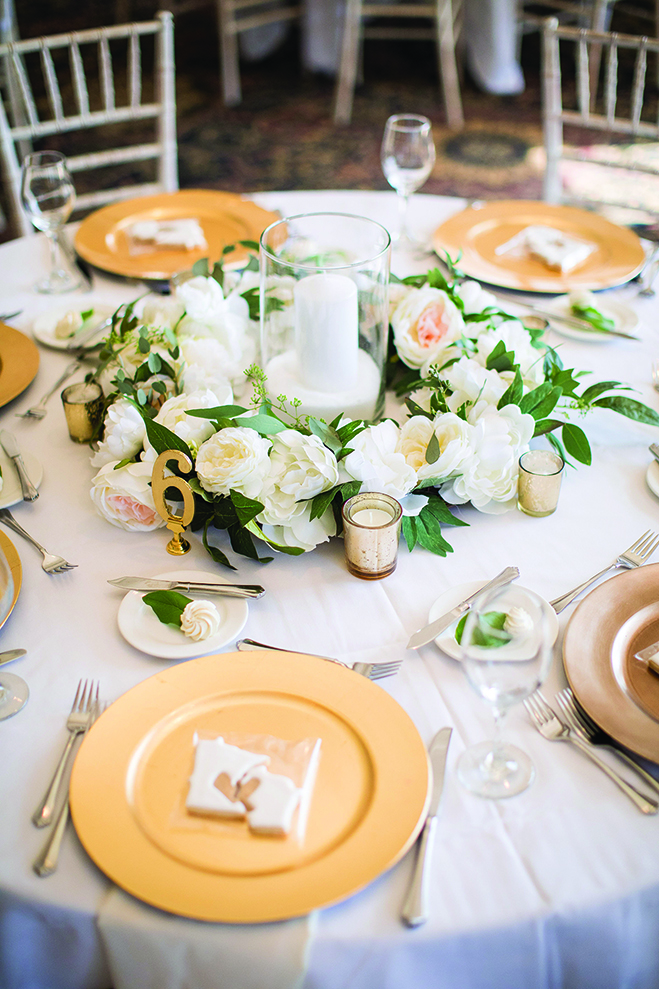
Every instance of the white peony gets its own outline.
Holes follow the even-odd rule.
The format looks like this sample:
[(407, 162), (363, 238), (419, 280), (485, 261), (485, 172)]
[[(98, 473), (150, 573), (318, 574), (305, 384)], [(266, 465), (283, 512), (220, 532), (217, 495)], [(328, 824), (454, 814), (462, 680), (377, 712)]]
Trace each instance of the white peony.
[(225, 300), (222, 288), (214, 278), (201, 276), (196, 276), (181, 283), (175, 290), (175, 300), (183, 306), (187, 317), (201, 323), (211, 323), (220, 315), (224, 307)]
[(307, 502), (297, 502), (285, 523), (271, 524), (263, 520), (267, 513), (262, 513), (258, 518), (265, 537), (280, 545), (302, 549), (306, 552), (312, 551), (319, 544), (327, 541), (336, 534), (336, 524), (332, 508), (328, 508), (321, 517), (310, 521), (311, 504)]
[(193, 453), (214, 433), (215, 426), (207, 419), (187, 415), (188, 410), (213, 408), (221, 404), (213, 391), (207, 390), (172, 397), (163, 404), (154, 420), (161, 424), (187, 443)]
[(186, 306), (185, 315), (177, 326), (177, 334), (181, 343), (185, 337), (203, 338), (212, 337), (224, 348), (223, 359), (223, 371), (233, 384), (243, 384), (243, 371), (255, 360), (256, 348), (250, 332), (249, 307), (245, 299), (236, 290), (225, 297), (221, 287), (214, 279), (199, 276), (186, 281), (176, 289), (176, 298)]
[(226, 370), (227, 365), (225, 348), (215, 339), (208, 337), (199, 338), (189, 337), (181, 340), (180, 350), (184, 365), (180, 378), (180, 384), (183, 391), (188, 392), (210, 389), (217, 397), (219, 406), (233, 403), (233, 392)]
[(426, 285), (420, 289), (411, 289), (396, 308), (391, 318), (396, 348), (401, 359), (410, 367), (419, 368), (430, 363), (441, 363), (444, 356), (448, 356), (447, 349), (450, 344), (461, 337), (465, 325), (459, 310), (444, 291)]
[(101, 467), (110, 462), (116, 462), (126, 459), (132, 459), (142, 450), (146, 435), (146, 429), (143, 417), (131, 402), (123, 398), (110, 405), (107, 411), (104, 426), (104, 439), (98, 444), (98, 449), (91, 460), (92, 467)]
[(379, 424), (367, 427), (350, 441), (352, 452), (343, 460), (342, 465), (351, 478), (362, 481), (361, 492), (380, 492), (385, 493), (399, 500), (411, 491), (417, 484), (416, 470), (408, 463), (399, 448), (399, 426), (390, 420), (386, 420)]
[(451, 504), (461, 504), (469, 501), (481, 512), (496, 514), (514, 508), (517, 490), (518, 458), (527, 448), (534, 431), (535, 422), (532, 416), (521, 412), (518, 406), (510, 405), (499, 411), (491, 406), (484, 411), (472, 431), (474, 455), (464, 467), (461, 475), (441, 488), (441, 495)]
[(474, 359), (485, 366), (489, 355), (497, 344), (502, 341), (508, 351), (513, 351), (515, 355), (514, 363), (519, 363), (523, 381), (527, 388), (533, 389), (544, 381), (543, 364), (543, 352), (533, 347), (529, 333), (518, 320), (511, 319), (501, 323), (495, 328), (491, 328), (478, 337), (477, 349)]
[(455, 287), (455, 292), (462, 300), (465, 314), (475, 314), (480, 313), (487, 308), (499, 308), (498, 300), (494, 294), (483, 289), (478, 282), (471, 280), (467, 280)]
[[(435, 478), (448, 478), (460, 472), (473, 454), (471, 434), (473, 427), (453, 413), (440, 414), (432, 421), (423, 416), (413, 416), (401, 427), (398, 448), (407, 462), (415, 471), (419, 481)], [(426, 450), (434, 432), (439, 444), (440, 456), (434, 463), (427, 463), (426, 458)]]
[(494, 370), (488, 370), (473, 358), (463, 357), (440, 375), (448, 382), (453, 392), (447, 399), (449, 410), (456, 413), (465, 403), (468, 407), (467, 416), (469, 423), (475, 423), (487, 407), (497, 405), (499, 400), (508, 388), (508, 382)]
[(388, 286), (388, 302), (389, 322), (391, 322), (394, 313), (396, 309), (400, 304), (409, 294), (412, 290), (411, 287), (400, 282), (390, 282)]
[(201, 445), (197, 455), (195, 467), (200, 484), (207, 491), (228, 496), (232, 488), (251, 499), (257, 499), (260, 495), (270, 467), (269, 455), (270, 441), (260, 436), (255, 430), (244, 427), (227, 427), (217, 432)]
[(339, 483), (339, 471), (335, 456), (316, 435), (306, 436), (295, 430), (284, 430), (274, 435), (270, 455), (270, 470), (260, 499), (264, 505), (264, 511), (258, 519), (270, 524), (285, 524), (296, 508), (296, 503), (308, 500)]
[(131, 531), (151, 531), (167, 524), (156, 511), (150, 484), (153, 466), (144, 462), (132, 463), (116, 470), (112, 462), (103, 466), (92, 481), (91, 496), (97, 511), (103, 517), (117, 527)]
[(153, 299), (147, 299), (143, 305), (141, 318), (146, 325), (162, 328), (174, 329), (184, 313), (184, 305), (177, 299), (170, 296), (159, 296)]

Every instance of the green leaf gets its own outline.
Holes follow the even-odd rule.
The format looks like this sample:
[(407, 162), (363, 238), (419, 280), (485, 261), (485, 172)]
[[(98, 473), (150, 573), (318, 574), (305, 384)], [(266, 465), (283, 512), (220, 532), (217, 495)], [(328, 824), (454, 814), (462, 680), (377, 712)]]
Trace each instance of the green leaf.
[(439, 459), (441, 452), (439, 442), (436, 433), (433, 431), (425, 452), (425, 457), (426, 463), (431, 464), (435, 463)]
[(240, 293), (243, 299), (244, 298), (248, 305), (249, 313), (249, 319), (255, 321), (259, 320), (260, 310), (260, 290), (257, 286)]
[[(473, 640), (473, 645), (484, 647), (499, 647), (507, 643), (511, 638), (507, 634), (503, 637), (489, 635), (483, 625), (487, 625), (494, 629), (503, 631), (507, 615), (503, 612), (489, 612), (482, 615), (479, 622), (474, 629)], [(456, 628), (455, 637), (457, 642), (461, 643), (463, 632), (469, 615), (466, 612), (461, 618)]]
[(631, 388), (617, 381), (607, 381), (594, 384), (585, 389), (580, 397), (581, 401), (589, 404), (601, 395), (603, 392), (616, 389), (621, 390), (632, 390)]
[(458, 518), (452, 514), (448, 505), (436, 492), (429, 496), (428, 504), (422, 509), (422, 513), (431, 514), (442, 524), (454, 526), (469, 526), (467, 522)]
[(543, 369), (545, 377), (553, 381), (553, 376), (561, 370), (563, 369), (563, 364), (561, 359), (557, 352), (554, 348), (547, 346), (547, 347), (543, 361)]
[(148, 339), (144, 336), (140, 336), (138, 340), (138, 348), (141, 353), (146, 354), (150, 352), (150, 343)]
[(160, 622), (180, 628), (182, 614), (188, 604), (193, 600), (175, 591), (162, 590), (148, 593), (142, 597), (142, 601), (153, 610)]
[[(113, 470), (118, 470), (136, 461), (131, 458), (127, 458), (120, 461), (114, 465)], [(1, 472), (0, 476), (2, 476)]]
[(415, 547), (417, 540), (417, 534), (416, 517), (408, 516), (403, 516), (401, 529), (409, 551), (411, 552)]
[(191, 461), (195, 461), (186, 442), (163, 425), (148, 417), (140, 407), (144, 420), (148, 439), (158, 454), (159, 454), (171, 449), (179, 450), (186, 454)]
[(513, 370), (515, 363), (515, 356), (514, 351), (507, 351), (505, 345), (502, 340), (499, 340), (489, 355), (486, 362), (486, 368), (500, 372)]
[(208, 528), (210, 523), (209, 519), (204, 527), (203, 544), (208, 553), (215, 562), (228, 568), (235, 571), (237, 568), (232, 565), (224, 553), (216, 547), (210, 545), (208, 541)]
[(203, 418), (214, 420), (220, 418), (225, 418), (232, 419), (237, 416), (245, 414), (248, 410), (244, 407), (235, 405), (226, 405), (217, 407), (191, 410), (187, 410), (186, 414), (194, 417)]
[(334, 428), (319, 420), (311, 416), (308, 421), (308, 426), (311, 432), (319, 438), (333, 453), (337, 454), (342, 447), (343, 443), (341, 438)]
[(209, 266), (207, 258), (201, 258), (194, 263), (192, 267), (192, 271), (195, 276), (209, 277)]
[(570, 396), (574, 395), (575, 389), (580, 383), (577, 377), (574, 377), (574, 369), (561, 369), (554, 374), (552, 378), (552, 382), (555, 386), (560, 387), (564, 395)]
[(147, 403), (147, 395), (145, 391), (139, 388), (136, 393), (137, 400), (140, 406), (145, 406)]
[(450, 290), (449, 284), (439, 268), (434, 268), (427, 272), (427, 282), (429, 286), (449, 292)]
[(517, 366), (514, 379), (506, 391), (501, 397), (497, 406), (499, 410), (510, 404), (519, 405), (523, 395), (523, 381), (518, 367)]
[(93, 307), (89, 309), (84, 311), (80, 313), (81, 320), (84, 322), (92, 316), (94, 312), (94, 311)]
[(562, 439), (568, 453), (578, 461), (586, 465), (590, 465), (592, 461), (592, 455), (590, 446), (587, 437), (581, 428), (571, 423), (565, 423), (562, 428)]
[(232, 547), (238, 554), (262, 563), (270, 562), (275, 558), (271, 557), (260, 557), (256, 548), (251, 534), (247, 529), (236, 526), (231, 526), (228, 531)]
[(442, 536), (440, 523), (433, 513), (428, 511), (426, 505), (416, 517), (416, 526), (417, 538), (420, 545), (432, 552), (443, 557), (454, 550)]
[(275, 434), (289, 428), (285, 423), (275, 417), (258, 414), (234, 419), (236, 426), (253, 429), (262, 435), (268, 435)]
[(148, 366), (152, 373), (156, 374), (160, 372), (162, 367), (162, 361), (160, 357), (157, 353), (153, 352), (150, 354), (147, 362)]
[(193, 492), (207, 502), (211, 503), (215, 500), (213, 495), (202, 487), (197, 476), (192, 476), (187, 482), (190, 486)]
[(311, 499), (311, 506), (310, 521), (323, 517), (322, 516), (338, 494), (342, 503), (359, 492), (362, 482), (360, 481), (349, 481), (323, 492)]
[(594, 406), (606, 408), (625, 416), (635, 421), (655, 426), (659, 426), (659, 414), (655, 411), (642, 403), (638, 401), (624, 396), (615, 395), (613, 396), (605, 396), (594, 402)]
[(526, 413), (530, 414), (537, 420), (546, 418), (553, 410), (561, 397), (562, 393), (561, 389), (555, 386), (550, 382), (545, 382), (533, 390), (522, 396), (519, 406), (522, 413)]
[(277, 543), (273, 540), (269, 539), (262, 531), (254, 520), (253, 520), (244, 527), (255, 536), (274, 548), (285, 554), (295, 556), (303, 554), (305, 552), (302, 548), (285, 546)]
[(152, 386), (153, 390), (158, 393), (162, 395), (166, 394), (167, 388), (163, 381), (155, 381)]
[(231, 501), (235, 509), (238, 520), (241, 526), (245, 526), (254, 518), (263, 511), (264, 507), (262, 503), (248, 498), (243, 494), (231, 488), (230, 495)]
[(536, 421), (533, 437), (547, 434), (564, 425), (563, 420), (547, 419)]
[(238, 243), (242, 246), (250, 250), (258, 252), (260, 249), (259, 243), (253, 240), (246, 239), (244, 240), (239, 240)]

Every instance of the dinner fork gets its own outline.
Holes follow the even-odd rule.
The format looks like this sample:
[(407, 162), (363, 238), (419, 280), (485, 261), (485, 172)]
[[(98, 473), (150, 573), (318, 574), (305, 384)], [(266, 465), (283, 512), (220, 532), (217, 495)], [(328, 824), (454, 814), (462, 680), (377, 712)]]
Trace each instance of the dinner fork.
[(652, 799), (643, 795), (617, 773), (604, 761), (599, 757), (590, 745), (586, 742), (564, 722), (561, 721), (540, 692), (536, 692), (525, 700), (524, 704), (537, 730), (547, 739), (551, 741), (567, 741), (573, 744), (593, 761), (629, 798), (642, 813), (649, 815), (656, 814), (659, 809), (659, 803)]
[[(358, 662), (352, 665), (330, 657), (320, 656), (318, 658), (340, 665), (372, 680), (376, 680), (394, 675), (398, 672), (402, 663), (402, 659), (394, 661), (375, 663), (366, 663)], [(243, 639), (236, 642), (237, 650), (242, 651), (258, 651), (263, 650), (272, 651), (291, 652), (297, 655), (309, 655), (298, 651), (284, 649), (261, 643), (251, 639)]]
[(567, 687), (558, 693), (555, 698), (567, 723), (577, 735), (590, 744), (608, 749), (638, 774), (652, 789), (659, 792), (659, 782), (639, 765), (624, 751), (612, 744), (612, 740), (577, 704), (571, 689)]
[(16, 417), (31, 418), (39, 420), (43, 419), (47, 413), (46, 404), (49, 399), (60, 386), (80, 368), (81, 364), (80, 360), (76, 359), (75, 361), (70, 363), (65, 370), (52, 387), (40, 400), (36, 406), (30, 408), (23, 413), (15, 413)]
[(71, 711), (67, 719), (66, 724), (69, 736), (46, 794), (32, 817), (32, 821), (35, 826), (41, 828), (50, 823), (54, 810), (58, 803), (62, 785), (72, 749), (76, 738), (87, 730), (91, 722), (94, 709), (99, 704), (99, 685), (93, 681), (80, 680), (77, 689)]
[(659, 536), (648, 529), (644, 534), (622, 553), (618, 557), (616, 561), (570, 591), (550, 602), (555, 612), (559, 613), (573, 601), (581, 592), (587, 588), (599, 578), (611, 570), (618, 568), (633, 569), (645, 563), (659, 544)]
[(57, 574), (77, 567), (77, 565), (68, 563), (63, 557), (51, 554), (21, 527), (11, 514), (7, 508), (0, 509), (0, 520), (11, 529), (22, 536), (39, 550), (43, 556), (42, 565), (42, 569), (49, 574)]

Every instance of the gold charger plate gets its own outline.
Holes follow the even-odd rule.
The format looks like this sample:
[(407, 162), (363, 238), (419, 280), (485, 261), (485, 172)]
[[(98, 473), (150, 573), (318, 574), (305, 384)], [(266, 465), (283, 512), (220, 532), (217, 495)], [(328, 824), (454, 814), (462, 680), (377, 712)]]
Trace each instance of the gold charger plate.
[[(607, 288), (624, 283), (637, 275), (645, 264), (645, 253), (637, 235), (628, 229), (618, 226), (598, 215), (578, 208), (523, 200), (503, 200), (469, 208), (452, 216), (436, 230), (433, 236), (433, 247), (439, 255), (446, 251), (454, 259), (462, 252), (458, 265), (467, 275), (496, 286), (541, 293), (563, 293), (577, 289), (594, 290)], [(559, 229), (562, 233), (596, 244), (596, 249), (580, 266), (565, 274), (550, 269), (539, 261), (529, 258), (516, 258), (497, 255), (495, 250), (529, 225), (543, 225)]]
[[(126, 200), (102, 208), (83, 219), (75, 238), (75, 248), (82, 258), (100, 269), (124, 276), (156, 280), (167, 279), (178, 272), (191, 268), (195, 261), (206, 256), (212, 263), (220, 258), (224, 247), (242, 240), (258, 241), (263, 230), (280, 217), (260, 207), (253, 202), (232, 193), (210, 190), (182, 190), (177, 192)], [(131, 255), (127, 230), (137, 221), (185, 219), (198, 219), (204, 233), (208, 248), (193, 250), (161, 250)], [(247, 257), (246, 249), (238, 248), (226, 259), (231, 264)]]
[[(294, 917), (342, 899), (362, 888), (399, 860), (415, 841), (427, 813), (430, 771), (425, 747), (409, 716), (385, 691), (364, 677), (313, 656), (240, 652), (199, 658), (158, 673), (126, 693), (105, 712), (86, 737), (75, 762), (70, 791), (72, 817), (81, 842), (98, 867), (123, 889), (151, 905), (176, 914), (209, 921), (262, 922)], [(291, 836), (280, 838), (250, 835), (244, 823), (185, 815), (184, 802), (193, 762), (193, 732), (214, 736), (227, 732), (263, 733), (290, 740), (321, 737), (320, 759), (303, 846)]]
[(14, 590), (12, 602), (6, 614), (0, 621), (1, 628), (7, 620), (15, 605), (20, 592), (22, 580), (22, 567), (20, 558), (13, 544), (4, 532), (0, 531), (0, 549), (4, 554), (7, 560), (12, 575)]
[(39, 366), (39, 352), (34, 342), (22, 333), (12, 327), (0, 322), (0, 406), (4, 406), (24, 391), (36, 376)]
[(659, 564), (651, 564), (628, 571), (608, 580), (587, 595), (575, 611), (567, 627), (563, 648), (564, 665), (569, 683), (580, 703), (593, 720), (617, 741), (632, 751), (659, 763), (659, 678), (633, 657), (636, 652), (659, 640)]

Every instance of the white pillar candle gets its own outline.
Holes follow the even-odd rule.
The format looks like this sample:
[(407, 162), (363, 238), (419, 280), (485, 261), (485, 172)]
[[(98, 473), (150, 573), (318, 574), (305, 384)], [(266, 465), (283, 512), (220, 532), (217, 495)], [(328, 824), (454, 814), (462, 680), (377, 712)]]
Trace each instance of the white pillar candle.
[(350, 520), (355, 524), (371, 528), (378, 527), (389, 524), (394, 518), (393, 513), (380, 508), (364, 508), (353, 513)]
[(357, 286), (352, 279), (344, 275), (323, 273), (308, 276), (297, 282), (294, 290), (296, 345), (301, 383), (309, 389), (325, 392), (347, 391), (354, 388), (358, 379), (358, 350), (359, 346)]

